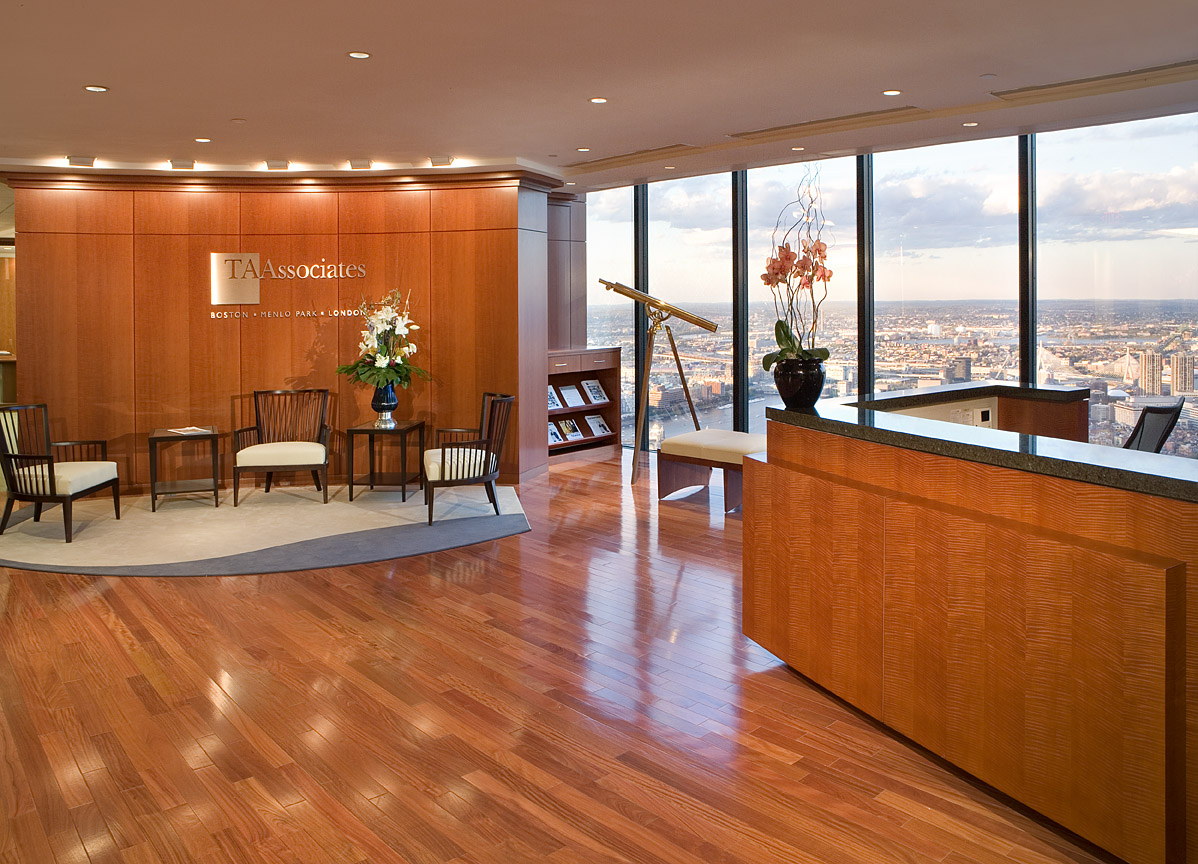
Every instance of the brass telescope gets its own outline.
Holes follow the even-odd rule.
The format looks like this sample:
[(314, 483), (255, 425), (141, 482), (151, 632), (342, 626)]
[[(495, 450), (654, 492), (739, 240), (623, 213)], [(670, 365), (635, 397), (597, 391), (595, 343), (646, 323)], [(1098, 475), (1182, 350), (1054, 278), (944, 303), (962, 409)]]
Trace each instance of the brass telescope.
[(644, 374), (638, 402), (632, 476), (631, 482), (635, 484), (639, 476), (641, 446), (643, 441), (645, 413), (647, 409), (648, 387), (653, 355), (655, 335), (664, 326), (696, 431), (701, 429), (670, 326), (664, 323), (672, 316), (710, 332), (716, 332), (718, 325), (707, 319), (693, 314), (643, 292), (620, 283), (599, 279), (606, 288), (645, 305), (650, 322), (644, 366)]

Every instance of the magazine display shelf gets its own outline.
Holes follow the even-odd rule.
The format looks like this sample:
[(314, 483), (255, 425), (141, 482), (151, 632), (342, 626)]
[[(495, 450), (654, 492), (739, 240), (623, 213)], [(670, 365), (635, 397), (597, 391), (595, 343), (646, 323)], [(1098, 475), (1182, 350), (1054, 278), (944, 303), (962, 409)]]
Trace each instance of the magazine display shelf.
[[(550, 352), (548, 356), (548, 385), (553, 388), (563, 407), (548, 409), (548, 422), (557, 428), (564, 439), (563, 421), (572, 421), (584, 437), (559, 443), (547, 442), (550, 454), (562, 451), (574, 452), (591, 448), (620, 445), (620, 347), (583, 349), (569, 349)], [(606, 401), (592, 401), (583, 384), (584, 381), (597, 381), (607, 397)], [(599, 415), (610, 431), (606, 434), (595, 434), (585, 419), (587, 415)], [(572, 387), (582, 395), (583, 405), (568, 406), (562, 393), (562, 387)]]

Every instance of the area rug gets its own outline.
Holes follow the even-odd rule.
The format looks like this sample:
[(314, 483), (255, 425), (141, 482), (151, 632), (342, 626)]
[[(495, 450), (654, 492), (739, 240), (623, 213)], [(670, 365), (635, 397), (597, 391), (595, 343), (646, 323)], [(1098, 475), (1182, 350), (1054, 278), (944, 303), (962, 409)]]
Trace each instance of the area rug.
[(496, 516), (483, 487), (452, 487), (436, 491), (434, 525), (427, 526), (427, 509), (421, 491), (409, 492), (406, 504), (397, 490), (363, 490), (349, 503), (345, 487), (333, 487), (327, 506), (313, 488), (276, 487), (268, 495), (258, 488), (244, 495), (237, 509), (227, 494), (215, 508), (211, 495), (159, 497), (157, 512), (151, 512), (149, 496), (121, 497), (122, 519), (114, 519), (111, 497), (75, 501), (73, 543), (65, 544), (61, 510), (57, 507), (45, 510), (39, 523), (33, 522), (31, 505), (17, 511), (0, 541), (0, 567), (95, 575), (150, 576), (207, 576), (254, 574), (350, 565), (418, 555), (497, 539), (531, 530), (513, 487), (497, 487), (500, 515)]

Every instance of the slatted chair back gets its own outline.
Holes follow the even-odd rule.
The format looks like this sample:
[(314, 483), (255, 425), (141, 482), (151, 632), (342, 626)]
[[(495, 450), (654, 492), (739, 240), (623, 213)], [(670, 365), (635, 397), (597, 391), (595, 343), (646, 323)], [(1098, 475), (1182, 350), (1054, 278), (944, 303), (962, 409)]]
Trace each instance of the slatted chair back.
[(514, 401), (514, 396), (494, 393), (485, 393), (483, 399), (484, 406), (481, 435), (487, 442), (488, 464), (491, 473), (497, 475), (500, 456), (505, 441), (510, 415)]
[(325, 425), (329, 393), (327, 389), (255, 391), (254, 395), (256, 423), (259, 436), (258, 443), (271, 443), (289, 441), (320, 441), (322, 429)]
[(47, 408), (46, 404), (8, 405), (0, 409), (0, 454), (5, 482), (14, 493), (31, 496), (57, 496), (54, 476)]
[(1146, 452), (1159, 453), (1177, 423), (1185, 400), (1181, 399), (1174, 406), (1146, 406), (1142, 409), (1138, 420), (1132, 432), (1123, 446), (1124, 449), (1133, 449)]

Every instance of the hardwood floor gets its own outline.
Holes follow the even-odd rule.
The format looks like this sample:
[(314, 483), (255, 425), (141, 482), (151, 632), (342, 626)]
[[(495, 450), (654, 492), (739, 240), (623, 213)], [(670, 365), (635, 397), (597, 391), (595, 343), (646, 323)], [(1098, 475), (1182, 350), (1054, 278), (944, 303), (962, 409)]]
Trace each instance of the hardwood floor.
[(1019, 815), (821, 694), (739, 633), (741, 521), (724, 516), (717, 491), (658, 505), (647, 475), (631, 490), (627, 463), (561, 463), (518, 490), (533, 532), (479, 546), (382, 564), (251, 577), (118, 579), (0, 570), (0, 863), (9, 864), (150, 864), (156, 862), (307, 864), (675, 862), (733, 864), (753, 862), (1086, 862), (1099, 860), (1040, 824)]

